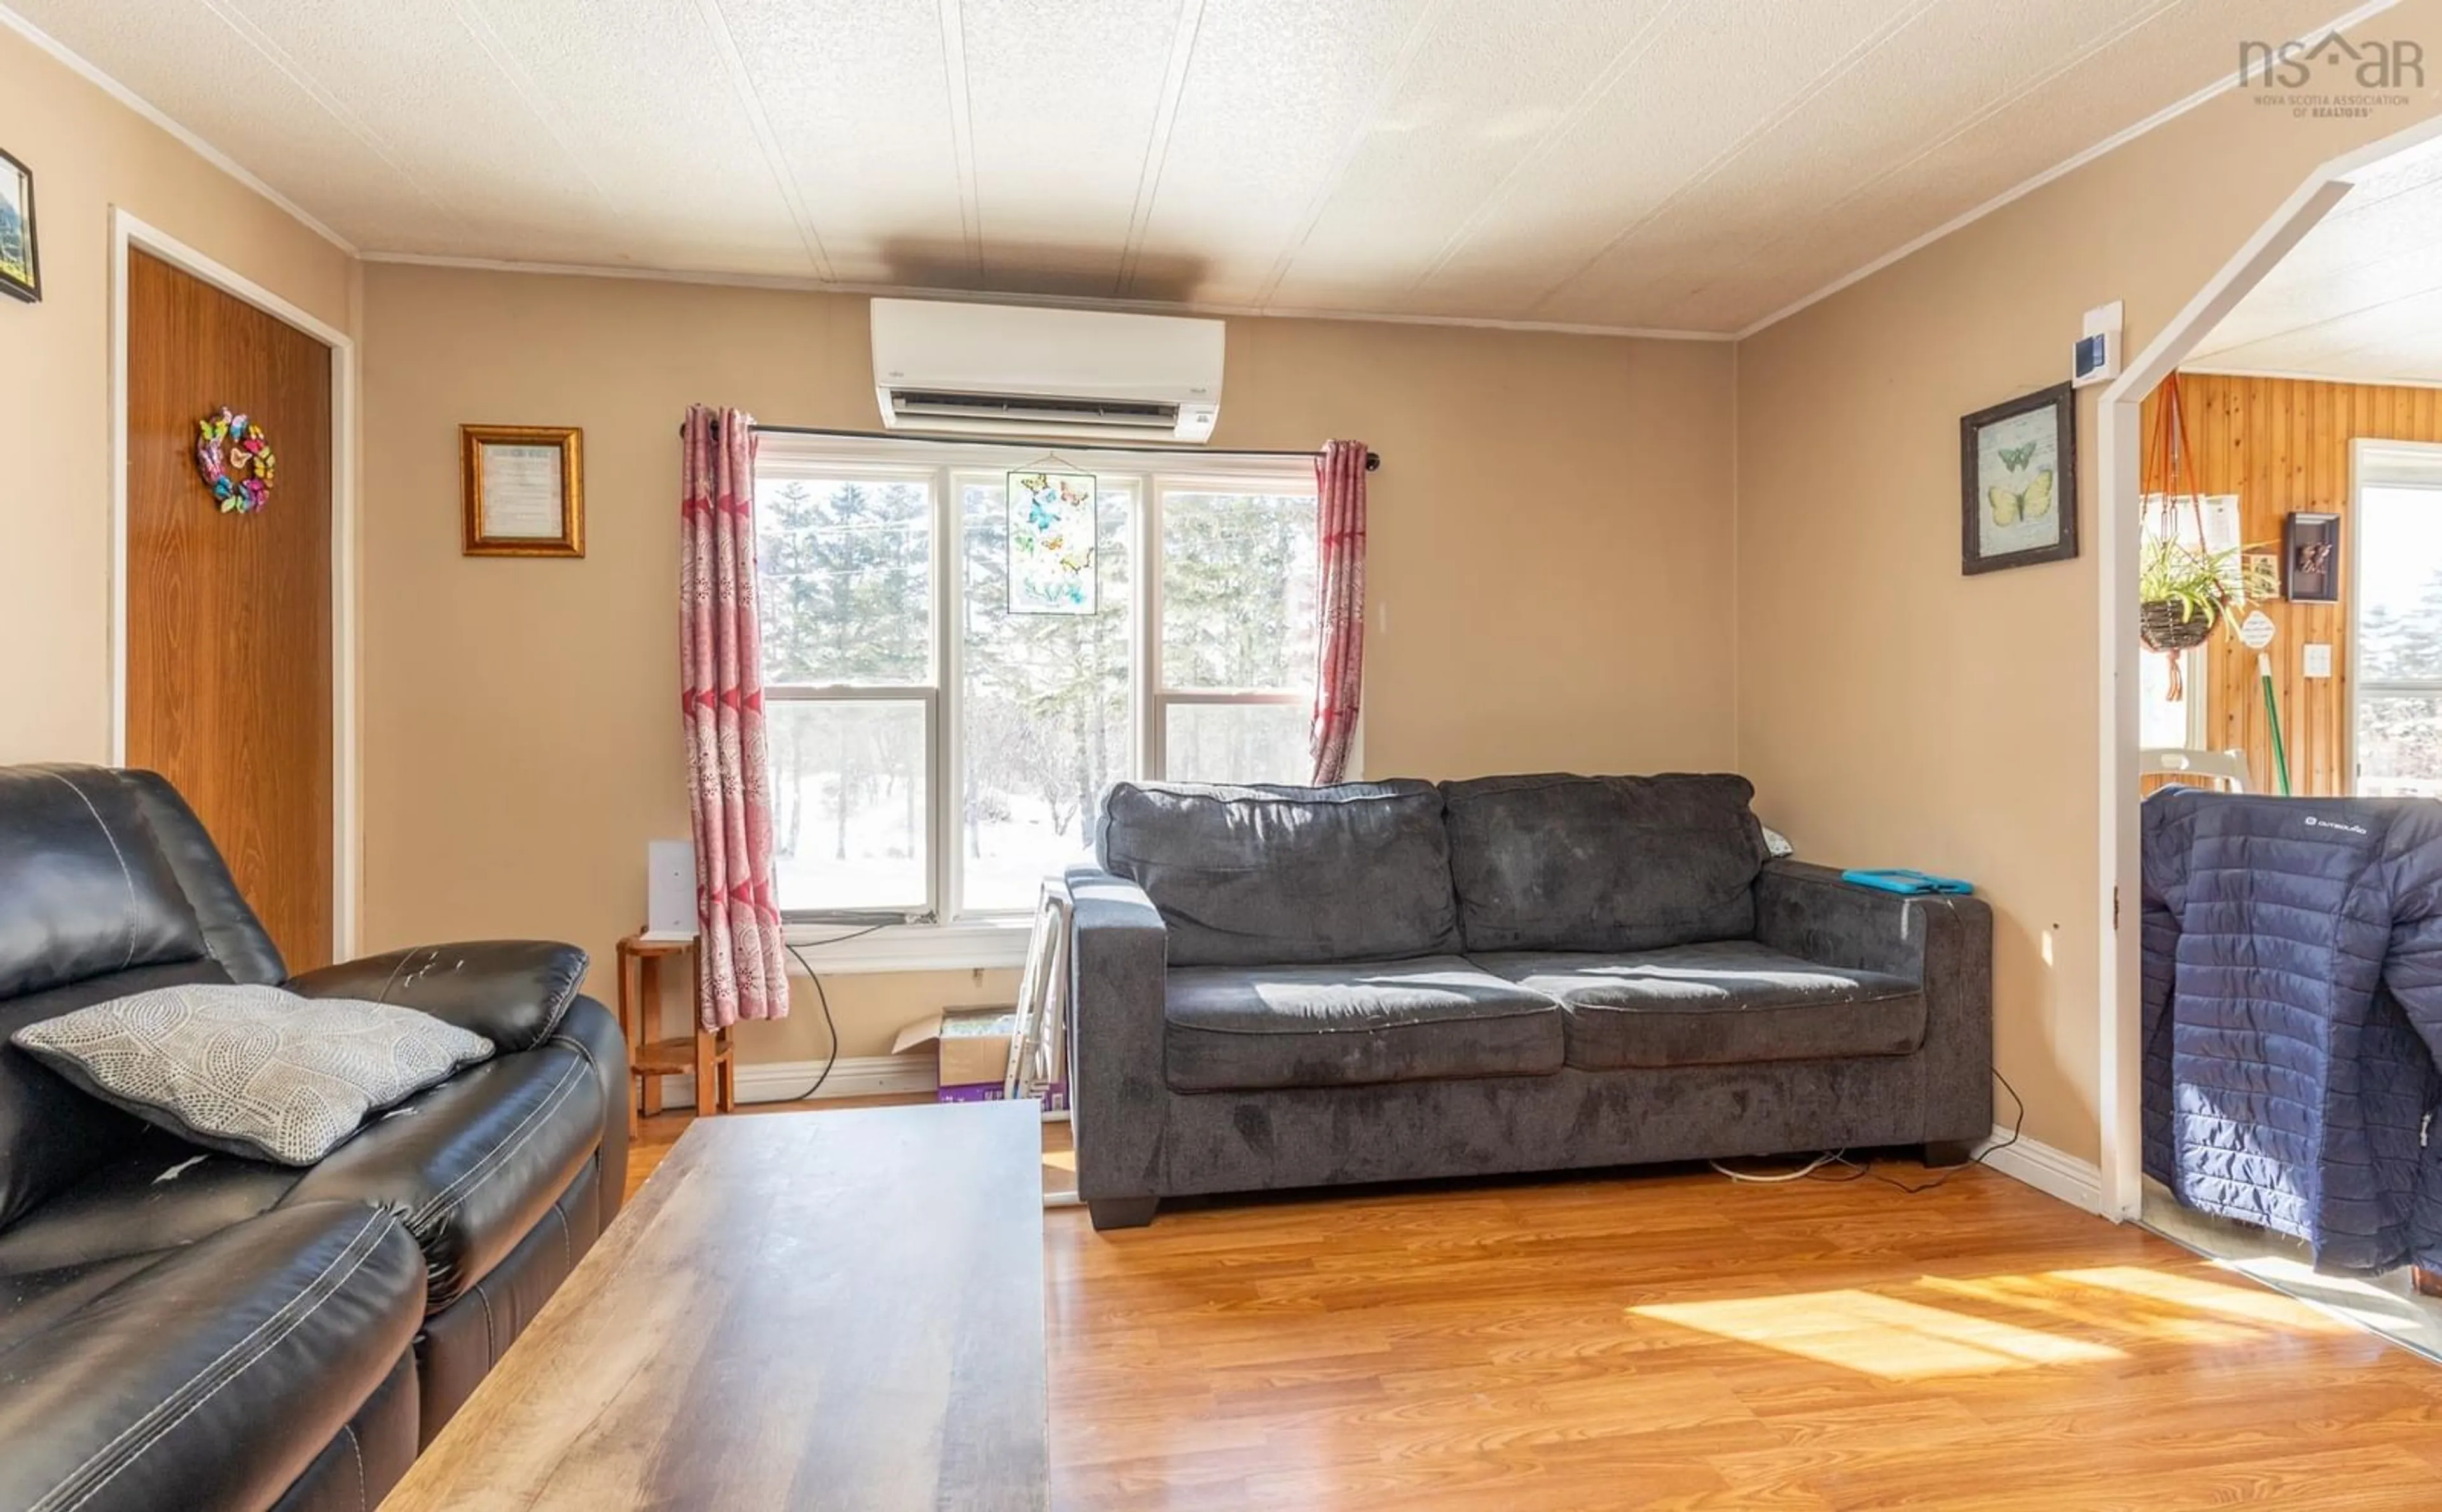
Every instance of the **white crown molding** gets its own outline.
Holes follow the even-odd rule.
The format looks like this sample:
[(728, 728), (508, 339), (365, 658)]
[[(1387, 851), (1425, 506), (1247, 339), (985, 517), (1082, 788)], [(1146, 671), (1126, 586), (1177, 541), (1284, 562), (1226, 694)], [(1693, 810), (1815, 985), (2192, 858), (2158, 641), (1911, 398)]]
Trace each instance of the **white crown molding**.
[(535, 262), (374, 250), (357, 254), (367, 263), (519, 274), (611, 279), (873, 297), (978, 301), (1003, 304), (1199, 316), (1300, 319), (1484, 329), (1667, 341), (1729, 342), (1738, 339), (1736, 333), (1605, 325), (1601, 324), (1245, 305), (1212, 302), (1112, 298), (1039, 296), (1013, 292), (829, 281), (803, 276), (737, 274), (659, 268)]
[(206, 162), (250, 190), (350, 257), (360, 257), (359, 249), (326, 224), (195, 133), (5, 5), (0, 5), (0, 26), (19, 34), (42, 51), (202, 157)]
[(2010, 1131), (1996, 1125), (1993, 1137), (1978, 1149), (1983, 1165), (2090, 1214), (2103, 1212), (2102, 1174), (2098, 1165), (2068, 1156), (2056, 1148), (2023, 1136), (2013, 1139)]
[[(2057, 180), (2145, 136), (2238, 86), (2241, 73), (2235, 68), (2230, 74), (1841, 277), (1737, 332), (1736, 338), (1742, 341), (1861, 282)], [(2309, 36), (2321, 37), (2334, 30), (2344, 30), (2393, 8), (2398, 0), (2367, 0), (2327, 26), (2310, 29)]]

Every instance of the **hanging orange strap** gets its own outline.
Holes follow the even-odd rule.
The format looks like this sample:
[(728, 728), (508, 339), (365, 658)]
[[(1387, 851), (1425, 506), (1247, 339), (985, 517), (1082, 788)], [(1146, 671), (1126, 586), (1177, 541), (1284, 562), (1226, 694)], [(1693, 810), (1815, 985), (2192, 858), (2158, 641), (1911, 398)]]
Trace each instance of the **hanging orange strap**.
[[(2178, 504), (2183, 497), (2188, 504), (2199, 553), (2211, 550), (2199, 493), (2192, 478), (2186, 478), (2187, 435), (2179, 376), (2176, 372), (2162, 380), (2141, 464), (2141, 491), (2161, 498), (2161, 529), (2166, 536), (2176, 536)], [(2168, 676), (2166, 699), (2178, 702), (2185, 695), (2181, 654), (2165, 651)], [(2184, 495), (2178, 490), (2183, 479), (2188, 483)]]
[[(2182, 394), (2178, 373), (2167, 375), (2160, 387), (2141, 468), (2145, 474), (2142, 492), (2160, 496), (2164, 531), (2176, 531), (2176, 507), (2183, 500), (2189, 504), (2199, 552), (2209, 549), (2199, 491), (2186, 465), (2187, 439)], [(2183, 493), (2178, 486), (2183, 480), (2187, 485)]]

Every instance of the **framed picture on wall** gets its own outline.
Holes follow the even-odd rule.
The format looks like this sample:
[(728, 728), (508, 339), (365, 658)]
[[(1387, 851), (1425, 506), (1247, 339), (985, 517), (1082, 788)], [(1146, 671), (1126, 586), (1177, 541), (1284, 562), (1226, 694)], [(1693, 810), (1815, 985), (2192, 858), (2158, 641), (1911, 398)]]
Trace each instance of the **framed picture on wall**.
[(2340, 598), (2339, 559), (2341, 518), (2336, 512), (2291, 512), (2285, 520), (2283, 559), (2285, 577), (2284, 597), (2292, 602), (2336, 603)]
[(464, 556), (581, 557), (585, 555), (581, 431), (577, 428), (461, 426)]
[(0, 151), (0, 293), (27, 302), (38, 302), (41, 297), (32, 175), (26, 166), (5, 151)]
[(1961, 515), (1962, 573), (1969, 574), (2073, 558), (2078, 555), (2074, 390), (2064, 383), (1964, 416), (1960, 423), (1962, 483)]

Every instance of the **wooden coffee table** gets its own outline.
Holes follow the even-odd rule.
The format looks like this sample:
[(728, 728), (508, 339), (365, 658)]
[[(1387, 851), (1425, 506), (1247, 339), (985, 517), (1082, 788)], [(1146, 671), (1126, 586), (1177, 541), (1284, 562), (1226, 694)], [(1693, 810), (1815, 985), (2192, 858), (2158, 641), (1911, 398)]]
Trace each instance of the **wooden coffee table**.
[(1040, 1509), (1047, 1504), (1048, 1452), (1039, 1113), (1031, 1102), (761, 1115), (698, 1121), (384, 1503), (387, 1512), (501, 1508), (639, 1508)]

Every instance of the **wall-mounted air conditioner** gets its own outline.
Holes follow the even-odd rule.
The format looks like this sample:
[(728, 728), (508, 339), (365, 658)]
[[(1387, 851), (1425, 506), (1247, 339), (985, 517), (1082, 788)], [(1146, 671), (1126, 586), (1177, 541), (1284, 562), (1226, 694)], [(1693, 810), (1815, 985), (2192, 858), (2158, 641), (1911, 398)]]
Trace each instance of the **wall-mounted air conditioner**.
[(990, 436), (1050, 436), (1114, 442), (1206, 442), (1217, 419), (1223, 370), (1225, 323), (1218, 319), (896, 299), (871, 301), (872, 366), (882, 418), (885, 428)]

